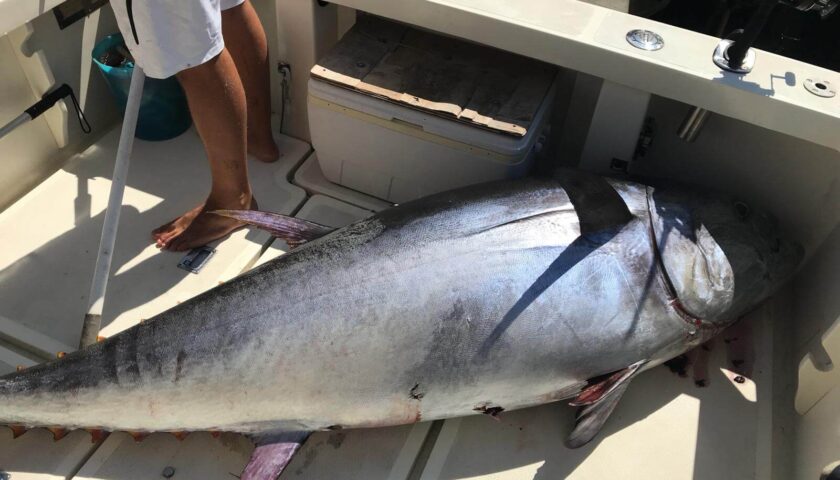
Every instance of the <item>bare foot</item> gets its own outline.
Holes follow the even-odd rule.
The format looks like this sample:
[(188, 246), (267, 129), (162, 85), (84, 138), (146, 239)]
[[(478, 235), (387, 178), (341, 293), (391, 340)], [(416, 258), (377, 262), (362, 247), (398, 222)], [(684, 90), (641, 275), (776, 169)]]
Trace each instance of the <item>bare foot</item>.
[(184, 214), (157, 228), (152, 231), (152, 238), (155, 242), (158, 248), (163, 248), (174, 238), (183, 233), (186, 229), (205, 208), (205, 203), (202, 203)]
[(268, 135), (262, 135), (263, 139), (248, 138), (248, 144), (247, 151), (249, 155), (262, 162), (269, 163), (277, 161), (280, 155), (279, 150), (269, 130)]
[[(156, 229), (153, 233), (158, 248), (173, 251), (183, 251), (202, 246), (212, 241), (223, 237), (244, 226), (244, 224), (233, 219), (207, 213), (214, 210), (229, 208), (244, 208), (240, 205), (219, 205), (208, 201), (196, 207), (180, 217)], [(248, 208), (253, 209), (257, 208), (256, 200), (251, 198)]]

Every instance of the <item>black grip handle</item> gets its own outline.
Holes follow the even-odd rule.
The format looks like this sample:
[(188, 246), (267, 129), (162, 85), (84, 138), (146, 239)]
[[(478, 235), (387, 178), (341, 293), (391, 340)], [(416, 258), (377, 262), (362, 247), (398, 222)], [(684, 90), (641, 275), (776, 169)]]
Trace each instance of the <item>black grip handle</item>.
[(91, 133), (91, 127), (80, 107), (72, 88), (68, 84), (64, 83), (52, 91), (46, 94), (37, 102), (24, 111), (33, 119), (37, 117), (56, 104), (60, 100), (66, 97), (70, 98), (74, 107), (76, 115), (79, 121), (81, 129), (85, 133)]
[(24, 111), (33, 119), (37, 117), (56, 104), (59, 100), (72, 95), (72, 89), (66, 82), (54, 90), (44, 95), (41, 100), (37, 102)]

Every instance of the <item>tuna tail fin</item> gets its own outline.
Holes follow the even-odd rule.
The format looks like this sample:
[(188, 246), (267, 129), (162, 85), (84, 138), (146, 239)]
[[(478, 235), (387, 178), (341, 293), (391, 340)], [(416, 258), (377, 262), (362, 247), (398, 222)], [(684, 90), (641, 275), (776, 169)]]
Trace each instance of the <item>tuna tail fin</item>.
[(241, 475), (239, 480), (276, 480), (291, 461), (295, 454), (311, 433), (307, 431), (301, 432), (285, 432), (268, 436), (252, 437), (256, 447)]
[(314, 240), (335, 230), (335, 228), (284, 215), (254, 210), (215, 210), (210, 213), (232, 218), (244, 223), (260, 228), (285, 241), (290, 247), (294, 248), (308, 241)]
[(579, 407), (574, 428), (567, 439), (566, 444), (569, 448), (578, 448), (592, 440), (600, 431), (629, 385), (631, 380), (639, 372), (639, 368), (646, 362), (642, 361), (633, 364), (616, 372), (600, 377), (594, 381), (590, 381), (590, 385), (583, 389), (580, 394), (569, 404)]

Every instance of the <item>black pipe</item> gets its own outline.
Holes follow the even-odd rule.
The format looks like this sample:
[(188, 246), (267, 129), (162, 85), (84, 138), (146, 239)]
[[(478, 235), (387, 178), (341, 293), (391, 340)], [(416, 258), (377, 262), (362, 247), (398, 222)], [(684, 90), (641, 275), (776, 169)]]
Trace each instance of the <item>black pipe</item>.
[(777, 0), (764, 0), (758, 7), (754, 14), (750, 18), (749, 22), (742, 35), (738, 36), (727, 50), (726, 54), (729, 65), (732, 69), (737, 69), (741, 67), (748, 51), (755, 42), (763, 29), (777, 3)]

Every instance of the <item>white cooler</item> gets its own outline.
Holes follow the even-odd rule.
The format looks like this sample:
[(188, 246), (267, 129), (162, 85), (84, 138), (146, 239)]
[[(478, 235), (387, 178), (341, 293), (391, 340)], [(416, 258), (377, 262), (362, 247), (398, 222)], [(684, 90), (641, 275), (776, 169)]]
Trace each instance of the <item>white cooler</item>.
[[(537, 85), (530, 78), (511, 80), (505, 86), (517, 93), (508, 95), (508, 102), (529, 103), (534, 111), (527, 114), (526, 128), (485, 116), (484, 112), (469, 109), (477, 102), (469, 95), (487, 97), (493, 89), (487, 75), (475, 75), (481, 83), (475, 93), (461, 94), (462, 104), (427, 101), (407, 88), (387, 90), (389, 79), (384, 77), (395, 71), (399, 75), (411, 68), (424, 74), (429, 70), (439, 68), (437, 60), (424, 52), (426, 65), (404, 65), (407, 61), (398, 49), (412, 42), (427, 45), (434, 42), (474, 58), (483, 55), (500, 55), (494, 50), (426, 33), (418, 34), (410, 31), (401, 33), (391, 51), (371, 61), (369, 48), (344, 49), (337, 54), (333, 52), (313, 68), (309, 83), (308, 110), (311, 139), (325, 177), (335, 183), (396, 203), (461, 186), (487, 181), (521, 176), (527, 173), (534, 157), (534, 149), (552, 105), (555, 87), (554, 70)], [(363, 43), (370, 35), (354, 38), (352, 29), (347, 42)], [(361, 60), (349, 56), (360, 50), (368, 57)], [(450, 75), (458, 84), (452, 88), (467, 89), (457, 76)], [(532, 68), (534, 61), (517, 57), (520, 66), (525, 62)], [(446, 97), (447, 86), (442, 84), (439, 97)], [(438, 92), (426, 90), (428, 97), (438, 97)], [(463, 60), (453, 68), (465, 68)]]

